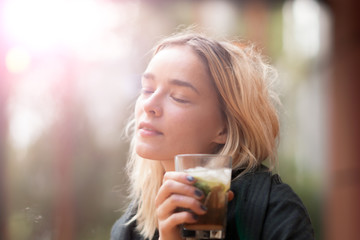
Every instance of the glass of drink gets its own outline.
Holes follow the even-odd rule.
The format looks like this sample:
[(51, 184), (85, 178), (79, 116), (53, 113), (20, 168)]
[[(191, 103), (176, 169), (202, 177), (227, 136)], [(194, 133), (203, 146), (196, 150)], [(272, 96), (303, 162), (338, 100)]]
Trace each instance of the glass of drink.
[(191, 239), (221, 239), (225, 238), (226, 222), (227, 209), (228, 191), (230, 189), (232, 160), (231, 156), (214, 154), (184, 154), (175, 156), (175, 167), (176, 171), (186, 172), (197, 180), (194, 186), (202, 190), (205, 195), (201, 202), (208, 208), (206, 215), (200, 215), (199, 219), (196, 223), (188, 224), (183, 224), (182, 231), (183, 237)]

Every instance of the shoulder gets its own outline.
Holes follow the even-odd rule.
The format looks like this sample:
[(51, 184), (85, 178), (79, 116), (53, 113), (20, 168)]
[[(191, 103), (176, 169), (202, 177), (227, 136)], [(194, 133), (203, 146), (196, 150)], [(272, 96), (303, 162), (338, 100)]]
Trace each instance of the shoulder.
[(122, 215), (113, 225), (111, 229), (111, 240), (119, 240), (120, 238), (121, 233), (124, 229), (126, 221), (125, 216), (126, 215)]
[(246, 196), (246, 199), (248, 199), (248, 196), (262, 194), (268, 194), (271, 188), (272, 180), (272, 173), (265, 167), (261, 166), (253, 171), (247, 173), (243, 175), (240, 175), (241, 171), (233, 172), (231, 185), (231, 189), (234, 193), (243, 197)]
[(308, 212), (302, 201), (289, 185), (283, 183), (278, 175), (272, 176), (272, 181), (266, 213), (266, 217), (263, 228), (263, 236), (267, 236), (263, 239), (314, 239), (314, 233)]
[(136, 223), (135, 221), (129, 222), (134, 215), (134, 214), (136, 210), (134, 209), (133, 204), (130, 204), (125, 213), (116, 221), (112, 227), (111, 232), (111, 240), (138, 240), (142, 239), (141, 237), (136, 230)]
[(233, 179), (231, 185), (231, 189), (234, 193), (235, 197), (228, 205), (228, 228), (227, 232), (232, 233), (231, 235), (235, 235), (240, 237), (236, 239), (260, 239), (263, 223), (266, 217), (266, 211), (268, 204), (269, 192), (271, 189), (271, 172), (265, 169), (261, 168), (256, 170), (239, 176), (239, 172), (233, 172)]
[(269, 193), (270, 195), (269, 200), (269, 204), (273, 204), (275, 206), (284, 204), (287, 205), (293, 205), (300, 208), (304, 211), (306, 212), (305, 206), (303, 204), (300, 198), (299, 197), (288, 184), (282, 182), (281, 178), (277, 175), (273, 175), (271, 178), (271, 188)]
[(239, 236), (255, 239), (313, 239), (313, 231), (308, 213), (301, 200), (288, 184), (283, 183), (278, 175), (274, 175), (264, 167), (243, 175), (234, 179), (232, 183), (231, 190), (235, 193), (235, 197), (233, 201), (229, 203), (229, 209), (228, 220), (232, 221), (235, 223), (229, 225), (236, 230)]

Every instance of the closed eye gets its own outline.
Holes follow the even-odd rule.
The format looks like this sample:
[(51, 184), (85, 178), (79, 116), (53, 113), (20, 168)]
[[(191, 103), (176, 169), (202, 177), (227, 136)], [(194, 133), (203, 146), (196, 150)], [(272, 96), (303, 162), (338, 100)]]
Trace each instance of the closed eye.
[(148, 95), (154, 93), (154, 91), (149, 89), (143, 89), (145, 88), (141, 89), (141, 94), (144, 95)]
[(182, 103), (190, 103), (188, 102), (190, 101), (179, 98), (173, 97), (171, 98), (177, 102)]

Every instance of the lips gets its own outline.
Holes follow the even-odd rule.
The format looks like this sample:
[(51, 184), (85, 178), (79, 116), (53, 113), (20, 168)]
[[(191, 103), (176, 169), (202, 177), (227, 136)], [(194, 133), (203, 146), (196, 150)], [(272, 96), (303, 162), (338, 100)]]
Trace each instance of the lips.
[(146, 136), (150, 136), (163, 135), (163, 133), (156, 129), (152, 124), (144, 122), (140, 122), (138, 130), (140, 135), (146, 137)]

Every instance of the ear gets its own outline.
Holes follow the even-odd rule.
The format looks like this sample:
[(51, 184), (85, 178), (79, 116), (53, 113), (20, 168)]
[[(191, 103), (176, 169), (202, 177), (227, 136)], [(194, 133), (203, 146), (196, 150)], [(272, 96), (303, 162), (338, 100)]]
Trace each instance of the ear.
[(216, 136), (213, 142), (217, 143), (218, 144), (225, 144), (227, 139), (227, 129), (225, 126)]

